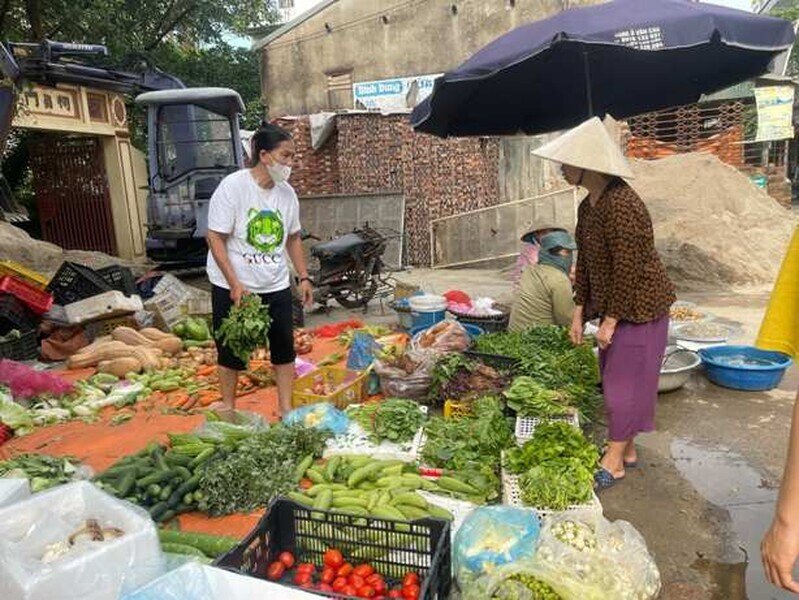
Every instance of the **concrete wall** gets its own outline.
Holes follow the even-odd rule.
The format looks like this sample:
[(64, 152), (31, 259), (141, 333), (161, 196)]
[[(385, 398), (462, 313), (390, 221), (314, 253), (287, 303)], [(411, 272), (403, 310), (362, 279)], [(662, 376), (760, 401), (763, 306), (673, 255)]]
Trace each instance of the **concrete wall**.
[(262, 51), (262, 91), (271, 116), (307, 114), (333, 108), (352, 108), (352, 94), (337, 93), (332, 106), (328, 95), (327, 74), (352, 71), (352, 82), (444, 72), (455, 67), (477, 50), (502, 34), (522, 24), (554, 14), (569, 6), (595, 3), (595, 0), (408, 0), (404, 2), (393, 0), (337, 0), (320, 12), (269, 43)]
[(560, 167), (556, 164), (549, 161), (545, 161), (533, 155), (532, 151), (557, 136), (557, 133), (532, 137), (524, 136), (499, 138), (499, 144), (499, 202), (504, 203), (511, 202), (540, 195), (564, 186), (559, 174)]

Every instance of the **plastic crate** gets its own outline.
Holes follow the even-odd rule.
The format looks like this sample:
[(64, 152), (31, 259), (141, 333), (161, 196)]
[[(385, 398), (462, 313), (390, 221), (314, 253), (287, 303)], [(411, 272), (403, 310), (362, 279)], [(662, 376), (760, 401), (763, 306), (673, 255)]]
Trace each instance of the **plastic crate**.
[(469, 416), (472, 414), (472, 401), (454, 400), (445, 400), (443, 411), (443, 415), (445, 419), (459, 418)]
[(38, 315), (42, 315), (49, 311), (53, 304), (53, 295), (26, 282), (13, 276), (5, 276), (0, 279), (0, 292), (11, 294), (26, 305), (32, 312)]
[(472, 360), (478, 361), (499, 371), (514, 374), (520, 368), (520, 361), (514, 358), (505, 356), (477, 352), (475, 351), (464, 351), (464, 356)]
[(530, 508), (535, 510), (538, 515), (539, 519), (543, 519), (554, 514), (560, 514), (571, 511), (595, 511), (600, 514), (602, 513), (602, 506), (600, 501), (596, 494), (592, 491), (591, 499), (587, 503), (580, 505), (573, 505), (559, 511), (528, 506), (524, 504), (521, 498), (521, 493), (519, 485), (519, 477), (508, 472), (503, 468), (501, 474), (503, 504), (523, 508)]
[(134, 277), (130, 269), (119, 265), (112, 265), (95, 271), (105, 282), (111, 289), (120, 291), (127, 296), (135, 295), (137, 291)]
[[(323, 511), (307, 508), (284, 498), (277, 498), (271, 502), (267, 511), (253, 531), (235, 548), (217, 560), (215, 566), (247, 575), (264, 578), (268, 566), (282, 550), (292, 552), (299, 563), (312, 563), (318, 566), (322, 565), (324, 552), (331, 547), (341, 550), (346, 560), (354, 563), (369, 562), (377, 572), (383, 574), (389, 587), (396, 586), (407, 571), (416, 571), (420, 577), (420, 600), (441, 600), (449, 598), (451, 585), (451, 550), (450, 525), (446, 520), (426, 519), (408, 523), (372, 517), (364, 517), (332, 511)], [(355, 598), (333, 592), (325, 592), (320, 595), (333, 598)], [(294, 587), (287, 577), (284, 585)]]
[(48, 280), (46, 276), (36, 271), (29, 269), (17, 262), (9, 260), (0, 260), (0, 276), (5, 276), (10, 275), (24, 280), (39, 289), (43, 289), (48, 285)]
[(49, 283), (46, 289), (52, 293), (57, 304), (68, 305), (112, 290), (99, 274), (89, 267), (71, 262), (64, 262)]
[(135, 317), (131, 316), (121, 316), (98, 320), (85, 324), (84, 329), (86, 335), (90, 342), (100, 337), (111, 335), (116, 328), (123, 326), (138, 329), (139, 325)]
[(10, 331), (15, 329), (23, 333), (30, 331), (35, 331), (37, 327), (37, 319), (25, 305), (13, 295), (0, 292), (0, 335), (4, 335)]
[(71, 324), (80, 324), (102, 318), (108, 318), (137, 312), (143, 310), (141, 299), (137, 296), (127, 297), (119, 291), (109, 291), (65, 306), (67, 322)]
[(541, 422), (556, 421), (561, 421), (569, 423), (579, 430), (580, 426), (579, 417), (576, 411), (561, 417), (536, 418), (530, 417), (516, 417), (515, 434), (518, 443), (522, 444), (533, 436), (536, 428)]
[(37, 333), (34, 329), (21, 334), (18, 339), (4, 342), (0, 342), (0, 359), (9, 359), (19, 361), (33, 360), (37, 358), (39, 354)]
[[(294, 384), (292, 396), (292, 406), (296, 408), (302, 406), (324, 402), (332, 404), (340, 410), (350, 405), (362, 402), (365, 398), (365, 385), (367, 374), (335, 367), (321, 367), (304, 376), (297, 379)], [(321, 376), (325, 382), (337, 391), (325, 396), (315, 394), (311, 391), (315, 382)]]

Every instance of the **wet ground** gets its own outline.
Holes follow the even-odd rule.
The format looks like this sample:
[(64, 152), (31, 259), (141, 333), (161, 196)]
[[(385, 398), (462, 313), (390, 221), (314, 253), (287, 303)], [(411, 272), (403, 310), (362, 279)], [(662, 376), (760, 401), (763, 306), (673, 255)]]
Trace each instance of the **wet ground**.
[[(600, 495), (607, 518), (628, 520), (643, 534), (661, 571), (663, 582), (662, 598), (670, 600), (769, 600), (795, 597), (776, 590), (764, 581), (758, 545), (771, 520), (788, 440), (793, 403), (799, 383), (796, 368), (788, 374), (778, 390), (762, 393), (736, 392), (717, 387), (697, 372), (684, 389), (659, 396), (656, 432), (638, 437), (640, 467), (628, 470), (626, 480)], [(681, 295), (681, 299), (694, 301), (721, 320), (741, 327), (735, 343), (753, 342), (768, 299), (768, 289), (730, 293)], [(459, 270), (443, 271), (416, 270), (397, 275), (403, 283), (422, 285), (428, 292), (441, 293), (450, 289), (462, 289), (474, 295), (486, 295), (505, 302), (511, 300), (510, 285), (498, 271)], [(358, 316), (362, 313), (335, 308), (308, 316), (309, 325)], [(397, 322), (395, 313), (375, 301), (364, 318), (371, 322)]]

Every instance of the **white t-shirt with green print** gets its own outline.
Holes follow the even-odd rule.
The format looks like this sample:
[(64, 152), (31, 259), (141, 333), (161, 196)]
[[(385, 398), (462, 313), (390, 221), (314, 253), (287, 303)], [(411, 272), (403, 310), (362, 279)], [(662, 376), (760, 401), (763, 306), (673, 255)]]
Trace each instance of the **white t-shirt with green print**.
[[(216, 189), (211, 197), (208, 215), (208, 229), (217, 232), (228, 235), (226, 246), (230, 262), (241, 283), (250, 291), (256, 293), (269, 293), (283, 290), (289, 286), (289, 271), (285, 247), (287, 236), (300, 232), (299, 205), (296, 193), (288, 183), (280, 183), (269, 189), (260, 187), (247, 168), (226, 176)], [(211, 283), (228, 290), (230, 286), (209, 250), (207, 261), (207, 273)]]

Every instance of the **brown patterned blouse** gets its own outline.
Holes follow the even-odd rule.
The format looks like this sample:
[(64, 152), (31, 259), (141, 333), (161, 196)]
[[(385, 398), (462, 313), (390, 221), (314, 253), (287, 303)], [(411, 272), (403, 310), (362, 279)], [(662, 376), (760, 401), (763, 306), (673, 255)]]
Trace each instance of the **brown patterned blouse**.
[(676, 299), (673, 286), (655, 249), (652, 222), (646, 207), (634, 190), (621, 179), (614, 179), (592, 207), (587, 197), (579, 206), (576, 233), (578, 249), (575, 289), (575, 304), (584, 306), (584, 318), (588, 320), (601, 316), (609, 316), (621, 321), (645, 323), (667, 315), (671, 305)]

